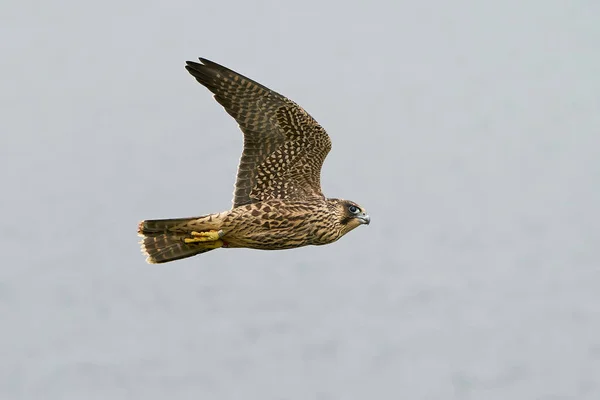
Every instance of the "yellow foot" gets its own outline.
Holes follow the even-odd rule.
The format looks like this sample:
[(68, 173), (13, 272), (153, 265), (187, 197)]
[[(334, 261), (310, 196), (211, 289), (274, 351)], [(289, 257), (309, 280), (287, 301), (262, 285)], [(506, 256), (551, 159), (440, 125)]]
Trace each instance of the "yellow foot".
[(202, 248), (209, 249), (214, 249), (218, 248), (223, 247), (224, 243), (223, 241), (219, 239), (219, 240), (209, 242), (205, 242), (202, 244)]
[[(200, 232), (195, 231), (191, 232), (192, 238), (184, 238), (184, 243), (188, 243), (211, 242), (220, 241), (220, 238), (224, 235), (222, 230), (218, 231), (210, 230), (212, 231)], [(222, 240), (221, 243), (222, 246)]]

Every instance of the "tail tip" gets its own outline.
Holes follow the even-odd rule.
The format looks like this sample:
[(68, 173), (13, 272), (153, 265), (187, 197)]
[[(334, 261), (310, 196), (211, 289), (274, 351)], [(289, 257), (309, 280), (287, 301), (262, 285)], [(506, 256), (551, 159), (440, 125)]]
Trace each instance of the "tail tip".
[(149, 264), (158, 264), (158, 262), (153, 258), (154, 257), (148, 256), (145, 261)]
[[(148, 251), (145, 244), (145, 235), (142, 234), (140, 230), (138, 230), (138, 234), (143, 238), (139, 241), (141, 253), (146, 256), (146, 260), (145, 261), (149, 264), (157, 264), (156, 260)], [(140, 225), (143, 223), (141, 221)]]

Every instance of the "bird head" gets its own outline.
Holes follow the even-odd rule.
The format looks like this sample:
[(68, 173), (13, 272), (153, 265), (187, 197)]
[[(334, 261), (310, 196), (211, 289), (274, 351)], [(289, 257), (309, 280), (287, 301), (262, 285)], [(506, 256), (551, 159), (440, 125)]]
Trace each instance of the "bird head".
[(365, 209), (356, 203), (348, 200), (338, 199), (331, 199), (335, 201), (335, 208), (336, 214), (339, 218), (339, 222), (341, 229), (341, 235), (344, 235), (357, 227), (364, 224), (368, 225), (370, 222), (370, 218)]

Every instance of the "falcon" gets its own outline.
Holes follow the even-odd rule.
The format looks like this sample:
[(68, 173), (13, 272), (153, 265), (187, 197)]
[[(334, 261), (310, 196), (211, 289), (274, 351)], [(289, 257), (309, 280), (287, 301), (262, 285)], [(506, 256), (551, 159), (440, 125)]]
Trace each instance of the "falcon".
[(214, 62), (201, 58), (200, 63), (187, 61), (186, 69), (197, 81), (213, 93), (214, 97), (237, 122), (244, 136), (243, 150), (238, 168), (232, 208), (228, 211), (189, 218), (146, 220), (139, 223), (138, 228), (142, 252), (146, 254), (148, 263), (163, 263), (189, 257), (219, 248), (247, 248), (269, 250), (289, 249), (310, 245), (325, 245), (336, 241), (358, 226), (371, 223), (366, 210), (353, 201), (324, 197), (320, 184), (320, 173), (323, 162), (331, 147), (331, 141), (327, 133), (305, 110), (289, 99), (250, 79)]

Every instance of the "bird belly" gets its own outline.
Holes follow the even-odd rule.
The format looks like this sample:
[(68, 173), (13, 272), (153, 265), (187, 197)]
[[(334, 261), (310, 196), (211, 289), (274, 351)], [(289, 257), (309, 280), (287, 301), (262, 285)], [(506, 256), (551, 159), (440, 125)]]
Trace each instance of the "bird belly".
[(233, 210), (222, 226), (224, 234), (223, 239), (228, 247), (239, 247), (268, 250), (289, 249), (314, 244), (314, 221), (304, 213), (297, 209), (289, 207), (274, 207), (274, 204), (270, 205), (263, 204), (259, 207), (255, 204), (241, 207)]
[(293, 227), (289, 226), (274, 228), (269, 228), (265, 226), (252, 223), (251, 220), (248, 225), (226, 232), (223, 239), (227, 244), (227, 247), (239, 247), (268, 250), (287, 249), (305, 246), (311, 244), (311, 237), (310, 232), (300, 227)]

